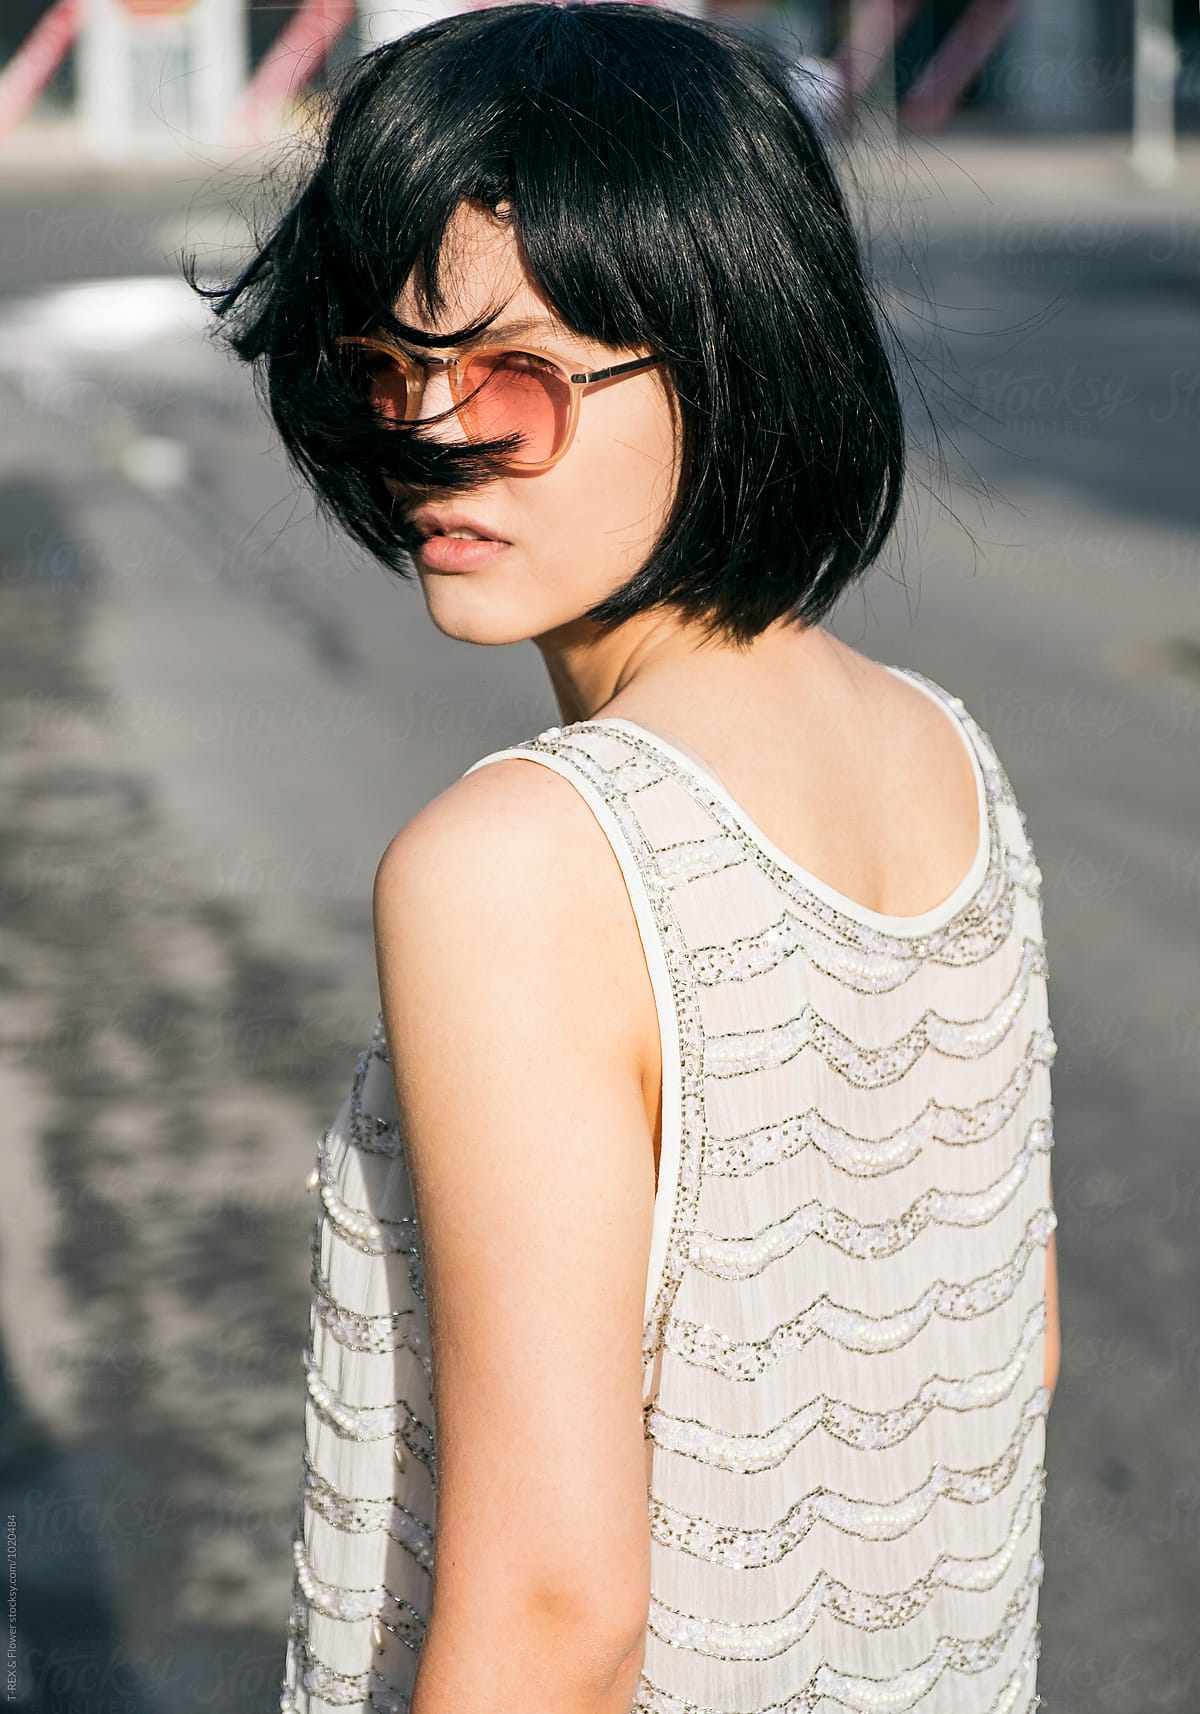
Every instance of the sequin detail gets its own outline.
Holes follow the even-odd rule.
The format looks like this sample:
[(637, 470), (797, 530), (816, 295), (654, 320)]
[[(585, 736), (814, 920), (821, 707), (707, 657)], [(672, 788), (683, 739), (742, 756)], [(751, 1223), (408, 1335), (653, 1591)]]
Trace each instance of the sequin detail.
[[(630, 1714), (1035, 1714), (1044, 1462), (1045, 1248), (1057, 1223), (1050, 1196), (1052, 1032), (1039, 870), (1020, 808), (993, 746), (960, 702), (919, 674), (908, 674), (955, 720), (976, 766), (983, 814), (976, 864), (943, 908), (909, 924), (857, 908), (781, 860), (704, 772), (653, 732), (620, 718), (577, 721), (481, 759), (538, 761), (568, 781), (590, 806), (622, 870), (647, 959), (664, 1044), (663, 1129), (641, 1338), (651, 1584), (644, 1660)], [(437, 1447), (421, 1247), (381, 1012), (307, 1182), (314, 1194), (305, 1445), (281, 1711), (406, 1714), (429, 1613), (436, 1554)]]
[[(885, 944), (875, 948), (843, 945), (823, 929), (813, 928), (797, 910), (788, 908), (772, 923), (756, 933), (694, 949), (692, 956), (696, 980), (706, 986), (742, 981), (773, 971), (787, 959), (797, 956), (854, 991), (869, 994), (886, 993), (900, 986), (936, 954), (925, 950), (901, 950)], [(1039, 867), (1020, 854), (1004, 849), (1005, 868), (985, 883), (999, 913), (1012, 905), (1012, 887), (1020, 887), (1036, 898), (1042, 880)], [(936, 951), (937, 960), (958, 965), (981, 961), (994, 950), (992, 941), (975, 939), (943, 941)], [(1000, 925), (1005, 927), (1009, 919), (1002, 915)]]
[(425, 1572), (431, 1572), (433, 1561), (433, 1538), (428, 1526), (413, 1513), (393, 1500), (378, 1501), (350, 1497), (342, 1494), (314, 1471), (306, 1467), (303, 1497), (306, 1504), (334, 1528), (350, 1534), (371, 1534), (386, 1533), (408, 1551)]
[(894, 1540), (919, 1524), (939, 1499), (974, 1504), (996, 1497), (1008, 1486), (1018, 1465), (1027, 1436), (1047, 1412), (1046, 1390), (1040, 1386), (1031, 1396), (1014, 1435), (1001, 1457), (979, 1470), (956, 1470), (936, 1464), (923, 1482), (908, 1493), (888, 1503), (858, 1501), (822, 1488), (806, 1495), (773, 1525), (759, 1529), (737, 1529), (719, 1526), (657, 1500), (650, 1507), (652, 1540), (697, 1558), (742, 1570), (777, 1563), (795, 1550), (813, 1526), (821, 1521), (867, 1542)]
[(759, 1379), (789, 1354), (800, 1350), (819, 1333), (849, 1350), (871, 1354), (898, 1351), (926, 1327), (935, 1314), (955, 1321), (986, 1315), (1010, 1297), (1025, 1274), (1029, 1257), (1044, 1247), (1058, 1220), (1053, 1208), (1043, 1208), (1032, 1214), (1016, 1252), (1000, 1266), (962, 1285), (938, 1279), (933, 1281), (917, 1301), (898, 1311), (875, 1315), (835, 1302), (823, 1293), (799, 1315), (758, 1340), (740, 1339), (716, 1327), (682, 1318), (669, 1319), (664, 1329), (664, 1346), (690, 1363), (737, 1382)]
[(411, 1217), (392, 1221), (380, 1221), (344, 1201), (330, 1178), (322, 1152), (317, 1169), (317, 1183), (329, 1224), (339, 1237), (370, 1255), (406, 1252), (415, 1257), (419, 1256), (415, 1219)]
[(377, 1671), (369, 1670), (356, 1674), (340, 1674), (324, 1663), (317, 1661), (303, 1644), (299, 1642), (296, 1652), (296, 1666), (305, 1698), (304, 1702), (297, 1700), (297, 1693), (290, 1683), (284, 1685), (280, 1702), (281, 1714), (302, 1714), (309, 1697), (315, 1697), (333, 1707), (370, 1710), (372, 1714), (408, 1714), (411, 1698), (388, 1684)]
[(432, 1426), (422, 1421), (404, 1399), (392, 1405), (373, 1407), (355, 1407), (346, 1405), (335, 1390), (326, 1384), (311, 1353), (306, 1350), (304, 1357), (308, 1393), (316, 1409), (342, 1438), (364, 1442), (399, 1436), (422, 1462), (431, 1463), (434, 1455), (435, 1439)]
[(323, 1615), (350, 1622), (378, 1617), (386, 1628), (407, 1641), (418, 1641), (423, 1637), (426, 1626), (424, 1617), (409, 1603), (399, 1599), (383, 1585), (370, 1589), (352, 1589), (321, 1581), (313, 1572), (304, 1543), (298, 1540), (293, 1544), (293, 1557), (300, 1590), (311, 1607)]
[[(1027, 1571), (1008, 1604), (1001, 1626), (982, 1640), (942, 1637), (934, 1650), (916, 1667), (883, 1680), (838, 1672), (822, 1662), (804, 1689), (786, 1699), (755, 1710), (755, 1714), (811, 1714), (822, 1700), (829, 1699), (856, 1714), (913, 1709), (947, 1671), (978, 1674), (1000, 1661), (1022, 1618), (1033, 1610), (1044, 1573), (1044, 1561), (1039, 1551), (1031, 1558)], [(718, 1710), (694, 1702), (687, 1704), (644, 1680), (630, 1714), (718, 1714)], [(1040, 1652), (1040, 1633), (1033, 1619), (1033, 1635), (1021, 1657), (1020, 1663), (999, 1697), (984, 1714), (1007, 1714), (1027, 1684), (1029, 1672)], [(969, 1691), (956, 1685), (957, 1707), (963, 1707)]]
[(968, 1558), (942, 1553), (928, 1573), (902, 1590), (878, 1596), (857, 1591), (821, 1573), (783, 1618), (741, 1625), (726, 1621), (706, 1621), (652, 1606), (651, 1625), (655, 1635), (675, 1646), (685, 1646), (728, 1660), (764, 1661), (784, 1652), (805, 1636), (821, 1613), (827, 1613), (842, 1623), (870, 1632), (905, 1624), (922, 1611), (939, 1589), (991, 1590), (1013, 1563), (1018, 1548), (1045, 1492), (1044, 1473), (1036, 1469), (1020, 1495), (1008, 1533), (995, 1553)]
[(1046, 1327), (1045, 1304), (1036, 1304), (1030, 1309), (1012, 1356), (999, 1368), (961, 1379), (933, 1375), (923, 1382), (913, 1397), (893, 1409), (873, 1411), (851, 1406), (821, 1393), (774, 1428), (762, 1432), (730, 1433), (696, 1419), (675, 1416), (652, 1405), (644, 1410), (646, 1433), (660, 1448), (742, 1476), (778, 1467), (818, 1426), (846, 1445), (859, 1449), (879, 1449), (898, 1444), (922, 1424), (935, 1408), (963, 1411), (982, 1408), (1008, 1396), (1025, 1366), (1030, 1351)]
[(689, 1260), (699, 1271), (721, 1279), (745, 1281), (789, 1254), (799, 1243), (815, 1237), (861, 1259), (893, 1255), (920, 1235), (932, 1222), (973, 1227), (991, 1219), (1011, 1201), (1037, 1155), (1050, 1149), (1053, 1135), (1046, 1119), (1035, 1119), (1014, 1163), (994, 1183), (976, 1192), (955, 1192), (929, 1188), (895, 1218), (868, 1225), (842, 1210), (812, 1199), (762, 1230), (744, 1237), (726, 1238), (698, 1229), (693, 1235)]
[(975, 1059), (990, 1053), (1018, 1018), (1031, 991), (1031, 978), (1046, 976), (1044, 943), (1026, 943), (1017, 976), (1011, 987), (986, 1016), (967, 1020), (947, 1019), (929, 1011), (898, 1040), (881, 1048), (862, 1048), (809, 1006), (797, 1017), (767, 1028), (710, 1037), (705, 1052), (705, 1072), (712, 1077), (728, 1077), (783, 1064), (810, 1045), (840, 1074), (861, 1087), (876, 1087), (902, 1079), (927, 1047), (949, 1056)]
[(1051, 1066), (1057, 1050), (1050, 1027), (1032, 1030), (1024, 1053), (1001, 1091), (965, 1108), (929, 1100), (913, 1122), (879, 1137), (858, 1134), (828, 1121), (816, 1107), (792, 1118), (729, 1137), (707, 1136), (705, 1152), (705, 1171), (714, 1176), (748, 1176), (795, 1157), (812, 1145), (835, 1166), (848, 1173), (869, 1177), (903, 1168), (929, 1145), (965, 1146), (984, 1142), (1009, 1122), (1028, 1089), (1036, 1066)]
[(328, 1279), (318, 1265), (314, 1265), (311, 1276), (314, 1292), (313, 1304), (314, 1312), (338, 1342), (353, 1351), (382, 1353), (404, 1348), (411, 1350), (426, 1366), (429, 1362), (426, 1331), (412, 1306), (382, 1314), (370, 1315), (349, 1309), (334, 1298)]

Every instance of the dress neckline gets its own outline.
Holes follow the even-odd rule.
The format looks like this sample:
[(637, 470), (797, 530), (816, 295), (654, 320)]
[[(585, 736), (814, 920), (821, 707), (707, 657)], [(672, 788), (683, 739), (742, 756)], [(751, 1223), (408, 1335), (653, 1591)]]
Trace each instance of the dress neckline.
[(882, 663), (888, 671), (909, 681), (941, 707), (954, 722), (970, 758), (976, 782), (979, 837), (972, 864), (951, 892), (940, 902), (921, 914), (900, 915), (878, 912), (843, 893), (793, 860), (753, 821), (708, 764), (682, 745), (640, 722), (621, 715), (598, 716), (582, 724), (623, 728), (667, 755), (681, 771), (720, 803), (751, 845), (802, 886), (846, 916), (896, 935), (915, 935), (929, 932), (952, 918), (976, 895), (989, 869), (992, 853), (989, 798), (978, 750), (956, 709), (962, 705), (922, 676), (908, 669)]

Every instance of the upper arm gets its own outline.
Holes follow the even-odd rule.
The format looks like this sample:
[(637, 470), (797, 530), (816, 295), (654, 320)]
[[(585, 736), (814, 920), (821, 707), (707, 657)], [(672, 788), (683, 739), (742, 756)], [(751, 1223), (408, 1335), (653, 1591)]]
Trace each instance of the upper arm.
[(574, 1619), (584, 1612), (618, 1640), (644, 1630), (649, 1596), (649, 1534), (641, 1394), (641, 1333), (655, 1189), (635, 1020), (650, 984), (616, 858), (585, 802), (568, 782), (537, 764), (511, 759), (462, 777), (391, 841), (376, 872), (373, 905), (380, 992), (422, 1242), (432, 1350), (439, 1475), (434, 1615), (455, 1635), (477, 1634), (531, 1599)]

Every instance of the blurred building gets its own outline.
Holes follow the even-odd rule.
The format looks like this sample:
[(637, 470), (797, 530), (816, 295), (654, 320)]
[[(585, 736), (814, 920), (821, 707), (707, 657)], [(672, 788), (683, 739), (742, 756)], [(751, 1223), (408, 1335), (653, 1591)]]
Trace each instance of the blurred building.
[[(288, 110), (321, 88), (345, 60), (434, 16), (463, 9), (459, 0), (2, 0), (0, 27), (0, 153), (17, 126), (51, 120), (78, 125), (84, 151), (122, 157), (172, 149), (220, 151), (286, 124)], [(850, 75), (850, 98), (888, 106), (916, 130), (932, 109), (908, 97), (927, 91), (931, 73), (953, 58), (959, 66), (952, 97), (927, 125), (937, 130), (950, 114), (958, 126), (997, 131), (1121, 131), (1131, 127), (1135, 109), (1136, 22), (1150, 8), (1173, 37), (1175, 61), (1169, 70), (1176, 123), (1185, 130), (1200, 126), (1200, 18), (1193, 0), (1138, 0), (1116, 7), (1096, 0), (846, 0), (674, 0), (679, 5), (767, 37), (803, 71), (806, 87), (818, 100), (847, 71), (850, 44), (857, 43), (857, 70)], [(63, 33), (73, 7), (78, 32), (32, 100), (22, 97), (12, 70), (27, 71), (37, 27), (56, 17)]]

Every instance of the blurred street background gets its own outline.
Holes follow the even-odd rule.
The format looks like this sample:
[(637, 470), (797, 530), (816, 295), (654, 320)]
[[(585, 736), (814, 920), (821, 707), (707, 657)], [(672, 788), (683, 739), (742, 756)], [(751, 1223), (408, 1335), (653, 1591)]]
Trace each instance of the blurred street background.
[[(340, 63), (434, 14), (330, 1), (244, 8), (240, 0), (2, 0), (0, 44), (0, 1082), (5, 1220), (0, 1228), (0, 1487), (10, 1575), (6, 1702), (26, 1714), (273, 1714), (282, 1665), (301, 1450), (310, 1196), (304, 1182), (377, 1010), (369, 890), (391, 834), (474, 760), (559, 719), (535, 650), (457, 646), (433, 630), (420, 597), (314, 518), (250, 384), (206, 335), (204, 307), (178, 276), (184, 248), (213, 280), (237, 266), (267, 168), (286, 175)], [(1069, 0), (822, 5), (706, 7), (777, 40), (848, 150), (843, 167), (908, 361), (914, 470), (904, 519), (885, 558), (830, 622), (838, 635), (881, 660), (918, 667), (968, 701), (1013, 780), (1042, 869), (1056, 1038), (1054, 1158), (1064, 1367), (1049, 1421), (1041, 1687), (1046, 1714), (1200, 1714), (1200, 993), (1200, 23), (1194, 6)]]

